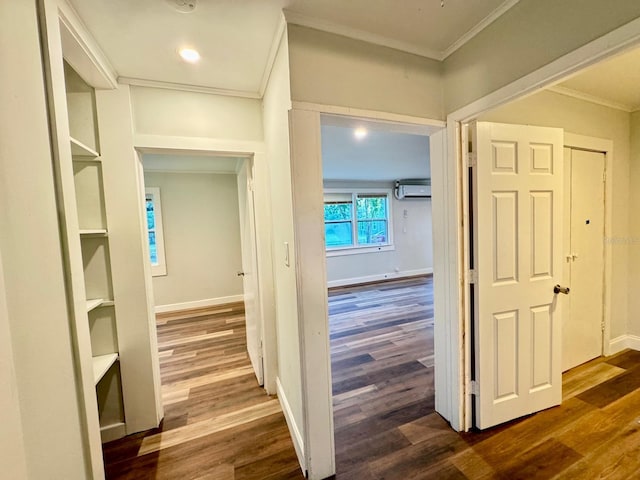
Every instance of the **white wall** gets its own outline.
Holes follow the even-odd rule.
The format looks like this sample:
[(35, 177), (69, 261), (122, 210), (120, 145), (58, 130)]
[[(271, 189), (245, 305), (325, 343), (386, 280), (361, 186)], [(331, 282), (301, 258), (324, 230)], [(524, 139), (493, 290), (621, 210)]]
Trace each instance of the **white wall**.
[[(241, 296), (243, 291), (241, 278), (236, 273), (242, 269), (236, 175), (203, 173), (145, 172), (145, 187), (160, 187), (163, 222), (167, 275), (153, 277), (153, 286), (156, 306), (161, 306), (202, 301), (218, 301), (224, 303), (226, 297)], [(173, 308), (189, 308), (178, 305)]]
[(441, 70), (440, 62), (400, 51), (296, 25), (289, 25), (289, 49), (291, 72), (291, 100), (411, 115), (433, 119), (444, 119)]
[[(431, 199), (410, 199), (398, 200), (392, 196), (391, 204), (394, 250), (327, 257), (327, 278), (329, 287), (374, 281), (383, 279), (431, 273), (433, 269), (432, 240)], [(393, 188), (393, 182), (368, 182), (324, 181), (325, 188)]]
[(629, 196), (626, 202), (629, 225), (629, 234), (626, 243), (628, 250), (628, 277), (629, 303), (627, 333), (640, 337), (640, 295), (635, 294), (635, 287), (640, 281), (640, 220), (637, 215), (640, 210), (640, 173), (640, 110), (631, 114), (630, 141)]
[(142, 87), (131, 87), (135, 130), (136, 134), (147, 134), (165, 136), (218, 138), (238, 140), (256, 140), (261, 141), (263, 137), (262, 131), (261, 100), (162, 89)]
[[(272, 231), (275, 296), (277, 319), (278, 369), (278, 378), (281, 385), (281, 396), (290, 409), (288, 420), (298, 449), (302, 448), (302, 440), (304, 433), (300, 347), (296, 277), (296, 259), (293, 224), (288, 112), (291, 107), (290, 94), (287, 34), (285, 33), (281, 42), (263, 99), (264, 131), (269, 167), (272, 213)], [(289, 244), (289, 265), (285, 261), (285, 243)]]
[(179, 150), (181, 154), (197, 154), (207, 150), (223, 154), (227, 152), (242, 152), (254, 155), (254, 184), (257, 249), (260, 296), (260, 310), (263, 321), (265, 387), (268, 393), (276, 394), (277, 346), (275, 320), (274, 282), (272, 260), (271, 216), (270, 175), (262, 129), (263, 117), (262, 102), (258, 100), (198, 93), (135, 87), (131, 91), (136, 146), (165, 154)]
[(0, 423), (2, 427), (2, 433), (0, 437), (0, 463), (3, 467), (3, 474), (10, 478), (18, 480), (25, 478), (27, 473), (25, 449), (17, 385), (15, 373), (13, 349), (11, 343), (11, 334), (5, 292), (4, 277), (0, 258), (0, 350), (3, 354), (0, 358), (0, 383), (3, 387), (0, 392)]
[[(6, 314), (0, 314), (0, 325), (2, 338), (3, 380), (13, 364), (15, 379), (1, 384), (0, 402), (6, 414), (19, 414), (0, 428), (0, 446), (9, 448), (2, 455), (2, 477), (24, 479), (25, 461), (28, 479), (55, 478), (78, 480), (87, 478), (88, 474), (81, 420), (65, 289), (62, 254), (55, 197), (42, 61), (39, 39), (36, 1), (14, 3), (0, 2), (0, 56), (6, 64), (21, 67), (3, 69), (0, 81), (0, 224), (0, 250), (2, 254), (3, 273), (6, 299)], [(12, 351), (3, 349), (10, 342)], [(4, 462), (14, 452), (16, 456)], [(19, 413), (15, 401), (19, 400)]]
[(640, 16), (640, 1), (618, 1), (614, 4), (597, 0), (522, 0), (444, 61), (445, 112), (449, 113), (510, 83), (620, 26)]
[[(526, 124), (564, 128), (568, 132), (613, 140), (614, 145), (613, 174), (612, 182), (613, 192), (613, 202), (612, 237), (629, 238), (629, 206), (630, 144), (629, 140), (630, 126), (630, 115), (625, 112), (570, 97), (553, 92), (543, 91), (490, 112), (480, 117), (481, 120), (508, 123)], [(628, 271), (630, 267), (629, 246), (626, 242), (615, 243), (613, 250), (613, 268), (611, 338), (627, 333), (627, 318), (637, 318), (640, 310), (628, 311), (628, 301), (635, 297), (629, 289), (629, 276)]]

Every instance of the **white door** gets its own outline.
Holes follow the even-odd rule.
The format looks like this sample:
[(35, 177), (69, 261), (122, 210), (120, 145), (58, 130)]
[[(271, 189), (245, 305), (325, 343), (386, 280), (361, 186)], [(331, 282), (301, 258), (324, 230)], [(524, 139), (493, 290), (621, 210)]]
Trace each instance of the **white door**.
[(238, 175), (238, 189), (242, 261), (242, 271), (237, 273), (242, 276), (245, 308), (247, 350), (259, 384), (264, 385), (263, 370), (262, 336), (257, 269), (253, 186), (252, 160), (246, 160)]
[(554, 293), (554, 286), (562, 280), (563, 131), (559, 129), (479, 122), (471, 125), (470, 134), (476, 159), (473, 175), (474, 268), (477, 276), (474, 286), (474, 340), (476, 395), (475, 408), (476, 426), (482, 429), (559, 404), (561, 400), (561, 317), (559, 303), (565, 301), (564, 295)]
[(564, 270), (564, 283), (571, 288), (570, 296), (563, 302), (562, 361), (562, 370), (565, 371), (602, 355), (604, 264), (604, 179), (605, 157), (604, 153), (565, 148), (565, 180), (565, 221)]

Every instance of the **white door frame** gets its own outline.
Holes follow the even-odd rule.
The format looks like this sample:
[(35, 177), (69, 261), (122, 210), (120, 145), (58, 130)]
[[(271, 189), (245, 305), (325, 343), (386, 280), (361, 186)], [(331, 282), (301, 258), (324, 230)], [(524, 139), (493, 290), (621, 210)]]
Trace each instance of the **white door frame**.
[[(468, 309), (468, 287), (470, 283), (467, 252), (468, 250), (469, 226), (466, 208), (456, 210), (455, 206), (468, 205), (469, 195), (468, 175), (466, 175), (467, 158), (463, 158), (463, 125), (478, 118), (481, 114), (515, 100), (523, 98), (555, 84), (587, 67), (640, 44), (640, 19), (636, 19), (569, 53), (491, 93), (447, 115), (448, 159), (445, 166), (448, 170), (448, 178), (455, 179), (447, 184), (451, 194), (447, 196), (445, 210), (452, 215), (452, 221), (464, 227), (450, 233), (456, 239), (459, 248), (456, 260), (450, 258), (452, 276), (454, 264), (462, 267), (460, 281), (456, 287), (456, 293), (449, 296), (449, 305), (457, 307), (457, 316), (453, 310), (449, 318), (459, 320), (458, 327), (460, 335), (452, 337), (451, 350), (460, 352), (463, 368), (460, 375), (459, 396), (459, 410), (461, 417), (461, 430), (468, 430), (472, 426), (471, 410), (470, 361), (469, 327), (470, 317)], [(611, 208), (610, 193), (611, 187), (609, 181), (609, 186), (605, 193), (605, 199), (610, 199), (604, 211), (608, 218), (606, 225), (606, 233), (611, 231), (611, 216), (607, 210)], [(610, 314), (611, 303), (610, 298), (610, 285), (605, 287), (605, 316)], [(605, 284), (611, 284), (611, 260), (605, 266)], [(605, 260), (610, 259), (611, 245), (605, 247)], [(614, 349), (625, 348), (623, 340), (614, 345)], [(607, 169), (610, 174), (612, 155), (608, 155)], [(605, 342), (605, 354), (614, 352)], [(605, 330), (605, 340), (610, 334), (608, 326)]]
[(601, 153), (605, 154), (604, 209), (604, 242), (603, 307), (603, 315), (604, 329), (602, 338), (603, 344), (603, 354), (607, 356), (622, 350), (627, 347), (626, 343), (626, 336), (612, 341), (610, 328), (612, 312), (612, 287), (613, 263), (612, 259), (614, 242), (607, 240), (612, 238), (613, 228), (612, 224), (613, 212), (613, 190), (612, 183), (614, 164), (613, 140), (570, 133), (565, 131), (564, 142), (564, 147)]
[[(304, 420), (303, 445), (304, 449), (303, 462), (311, 480), (326, 478), (335, 473), (335, 448), (333, 440), (333, 417), (330, 361), (326, 272), (326, 252), (323, 240), (322, 205), (323, 188), (322, 179), (322, 160), (320, 139), (321, 115), (326, 114), (340, 115), (392, 123), (410, 124), (444, 132), (445, 123), (441, 121), (382, 112), (300, 102), (293, 102), (290, 114), (292, 189), (293, 198), (296, 258), (296, 275), (298, 290), (298, 311), (301, 352), (303, 416)], [(445, 192), (447, 181), (441, 177), (446, 159), (444, 140), (435, 148), (443, 154), (431, 159), (434, 200), (434, 238), (434, 259), (441, 259), (439, 271), (434, 267), (434, 292), (438, 283), (438, 293), (434, 297), (448, 291), (457, 278), (450, 281), (446, 278), (447, 244), (444, 226), (437, 225), (437, 221), (447, 222), (450, 216), (439, 210), (443, 203), (435, 200), (437, 192)], [(436, 372), (441, 372), (441, 377), (436, 379), (443, 382), (443, 388), (435, 388), (440, 407), (447, 408), (445, 414), (453, 410), (452, 406), (458, 405), (457, 392), (449, 392), (447, 387), (458, 382), (448, 382), (449, 376), (455, 373), (448, 356), (450, 352), (445, 348), (440, 355), (436, 354)], [(446, 324), (441, 333), (446, 334), (451, 332), (446, 326), (456, 324), (445, 321), (447, 308), (436, 309), (435, 314), (444, 321), (435, 323)], [(433, 135), (443, 139), (443, 133)]]
[(134, 147), (139, 154), (147, 153), (181, 155), (197, 155), (235, 157), (242, 159), (252, 159), (252, 173), (255, 189), (254, 194), (257, 199), (254, 215), (256, 234), (256, 257), (258, 265), (258, 290), (260, 291), (259, 310), (261, 326), (264, 386), (268, 395), (276, 395), (277, 361), (277, 350), (275, 306), (272, 300), (274, 294), (273, 271), (271, 252), (271, 220), (269, 190), (264, 184), (268, 183), (267, 160), (264, 144), (260, 142), (219, 140), (200, 138), (179, 137), (148, 135), (134, 135)]

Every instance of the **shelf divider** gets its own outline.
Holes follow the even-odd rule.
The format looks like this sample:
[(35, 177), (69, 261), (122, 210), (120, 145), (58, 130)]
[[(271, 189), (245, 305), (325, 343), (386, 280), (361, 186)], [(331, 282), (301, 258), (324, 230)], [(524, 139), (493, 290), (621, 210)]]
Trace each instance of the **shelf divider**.
[(112, 365), (118, 360), (118, 354), (116, 353), (109, 354), (93, 357), (93, 365), (94, 383), (97, 385), (107, 372)]
[(98, 152), (89, 147), (78, 140), (72, 137), (70, 137), (72, 156), (77, 157), (89, 157), (97, 160), (100, 156)]
[(87, 299), (86, 304), (87, 308), (87, 312), (89, 312), (94, 309), (100, 306), (104, 303), (104, 299)]

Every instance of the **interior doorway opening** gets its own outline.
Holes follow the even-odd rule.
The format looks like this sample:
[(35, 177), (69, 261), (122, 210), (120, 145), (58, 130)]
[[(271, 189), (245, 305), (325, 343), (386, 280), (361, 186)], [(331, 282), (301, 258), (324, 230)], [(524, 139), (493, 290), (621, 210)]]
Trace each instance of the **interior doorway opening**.
[[(599, 357), (612, 355), (626, 348), (638, 348), (627, 332), (627, 321), (635, 303), (627, 287), (626, 278), (633, 269), (633, 237), (629, 234), (637, 228), (629, 214), (631, 191), (628, 176), (634, 172), (633, 164), (637, 149), (633, 134), (637, 120), (631, 104), (634, 93), (623, 88), (616, 92), (619, 101), (613, 101), (602, 88), (604, 79), (614, 83), (622, 65), (633, 63), (637, 53), (631, 51), (619, 55), (561, 81), (559, 85), (546, 88), (491, 110), (476, 114), (477, 120), (515, 125), (528, 125), (561, 128), (563, 132), (564, 160), (562, 209), (559, 214), (563, 219), (562, 265), (557, 283), (570, 289), (570, 295), (558, 299), (563, 326), (560, 371), (572, 376), (576, 367)], [(474, 424), (471, 406), (476, 387), (471, 384), (466, 396), (467, 429)], [(473, 345), (469, 345), (470, 358), (476, 358)], [(465, 186), (467, 193), (473, 189), (470, 179)], [(471, 376), (467, 361), (467, 375)]]
[(362, 475), (371, 469), (376, 461), (407, 446), (399, 438), (397, 427), (439, 415), (435, 414), (432, 215), (429, 127), (375, 121), (368, 119), (323, 114), (321, 118), (321, 136), (323, 173), (325, 239), (329, 318), (329, 332), (332, 372), (333, 412), (337, 476)]
[[(262, 320), (260, 315), (253, 187), (253, 159), (245, 155), (181, 154), (166, 152), (147, 152), (140, 155), (145, 195), (146, 237), (148, 241), (156, 313), (165, 317), (203, 315), (236, 305), (243, 307), (246, 350), (259, 386), (264, 384), (264, 375), (262, 345)], [(205, 340), (208, 332), (204, 331), (204, 337), (196, 336), (193, 341)]]

